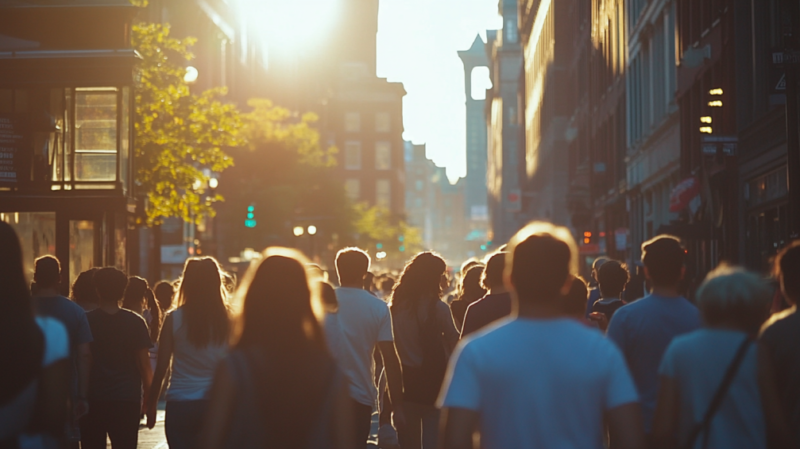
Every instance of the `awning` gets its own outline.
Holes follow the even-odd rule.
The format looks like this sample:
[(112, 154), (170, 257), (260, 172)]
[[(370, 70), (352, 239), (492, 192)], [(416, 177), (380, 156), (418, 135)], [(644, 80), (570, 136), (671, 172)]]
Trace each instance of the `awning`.
[(134, 83), (134, 67), (140, 58), (132, 48), (123, 50), (42, 50), (0, 51), (0, 87), (28, 87), (32, 86), (75, 87), (85, 87), (131, 85)]

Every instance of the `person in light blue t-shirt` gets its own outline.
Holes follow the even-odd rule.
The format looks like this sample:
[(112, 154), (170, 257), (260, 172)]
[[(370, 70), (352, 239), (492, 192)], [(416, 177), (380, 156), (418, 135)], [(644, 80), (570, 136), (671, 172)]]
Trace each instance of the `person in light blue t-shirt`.
[[(782, 412), (773, 376), (768, 375), (771, 366), (759, 358), (759, 350), (754, 338), (768, 315), (772, 294), (766, 283), (756, 275), (737, 268), (722, 267), (712, 272), (698, 291), (698, 304), (705, 324), (702, 329), (675, 338), (666, 351), (660, 366), (660, 388), (653, 434), (655, 447), (750, 449), (773, 447), (790, 447), (788, 427)], [(734, 374), (710, 421), (698, 431), (695, 427), (702, 422), (729, 370)], [(740, 351), (744, 351), (738, 366), (733, 364), (738, 358)]]
[(663, 355), (669, 345), (676, 336), (696, 330), (701, 326), (700, 314), (696, 307), (679, 294), (679, 285), (685, 274), (685, 262), (686, 252), (676, 237), (661, 236), (643, 244), (643, 261), (647, 278), (653, 288), (651, 295), (622, 307), (616, 311), (608, 326), (608, 336), (621, 350), (629, 367), (641, 399), (645, 432), (651, 432), (658, 389), (658, 369)]
[(577, 253), (568, 230), (543, 223), (533, 223), (518, 233), (509, 245), (512, 249), (507, 260), (510, 271), (510, 285), (517, 310), (510, 317), (494, 323), (462, 340), (450, 364), (439, 402), (443, 409), (444, 422), (443, 447), (449, 449), (472, 447), (472, 436), (476, 430), (480, 432), (481, 448), (545, 448), (598, 449), (603, 447), (607, 422), (612, 448), (640, 448), (644, 446), (638, 397), (621, 352), (598, 331), (564, 315), (563, 298), (571, 289)]

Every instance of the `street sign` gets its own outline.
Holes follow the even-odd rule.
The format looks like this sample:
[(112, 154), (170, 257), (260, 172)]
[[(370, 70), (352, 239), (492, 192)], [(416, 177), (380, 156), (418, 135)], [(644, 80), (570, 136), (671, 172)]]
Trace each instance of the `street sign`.
[(800, 64), (800, 51), (788, 51), (786, 52), (773, 52), (772, 56), (772, 60), (773, 64), (777, 65), (790, 64)]
[(727, 136), (711, 135), (707, 135), (702, 137), (702, 143), (738, 143), (738, 136)]

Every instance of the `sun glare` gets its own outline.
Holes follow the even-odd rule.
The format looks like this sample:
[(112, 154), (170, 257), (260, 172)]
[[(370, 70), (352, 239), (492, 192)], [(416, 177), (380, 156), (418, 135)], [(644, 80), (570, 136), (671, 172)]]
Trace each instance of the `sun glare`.
[(284, 52), (289, 51), (302, 51), (307, 50), (317, 42), (321, 41), (332, 31), (332, 27), (336, 24), (340, 10), (340, 0), (307, 0), (303, 1), (267, 0), (241, 0), (240, 13), (249, 26), (257, 30), (260, 38), (272, 51)]

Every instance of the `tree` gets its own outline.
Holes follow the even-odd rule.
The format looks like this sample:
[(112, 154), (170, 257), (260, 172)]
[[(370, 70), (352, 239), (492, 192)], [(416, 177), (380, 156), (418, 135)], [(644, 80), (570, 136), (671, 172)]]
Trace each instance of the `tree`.
[(385, 251), (394, 261), (404, 261), (414, 254), (423, 250), (421, 233), (419, 229), (411, 226), (403, 220), (393, 217), (388, 209), (376, 206), (369, 207), (365, 202), (354, 205), (355, 219), (354, 224), (355, 230), (358, 234), (358, 245), (363, 248), (376, 249), (378, 244), (382, 246), (381, 250)]
[(194, 187), (206, 184), (209, 178), (206, 172), (221, 172), (234, 164), (226, 149), (244, 144), (241, 136), (242, 118), (236, 106), (222, 101), (227, 92), (225, 88), (213, 88), (197, 94), (192, 92), (185, 78), (185, 63), (194, 58), (189, 48), (197, 41), (193, 38), (176, 39), (170, 36), (170, 25), (139, 23), (132, 27), (132, 43), (142, 59), (138, 67), (139, 81), (135, 89), (136, 131), (135, 147), (136, 187), (139, 193), (146, 195), (147, 200), (138, 222), (149, 225), (158, 225), (167, 217), (179, 217), (186, 221), (200, 221), (202, 217), (216, 215), (212, 204), (223, 199), (220, 195), (207, 195)]

